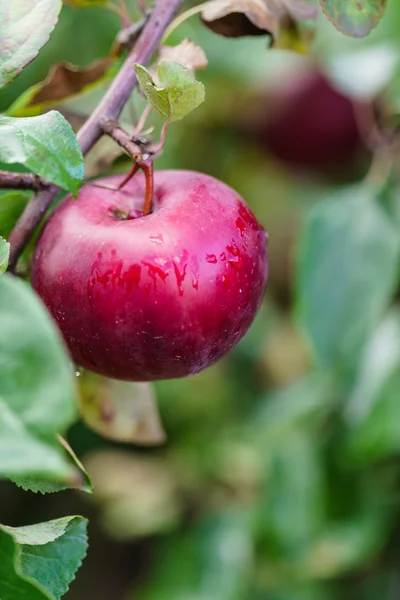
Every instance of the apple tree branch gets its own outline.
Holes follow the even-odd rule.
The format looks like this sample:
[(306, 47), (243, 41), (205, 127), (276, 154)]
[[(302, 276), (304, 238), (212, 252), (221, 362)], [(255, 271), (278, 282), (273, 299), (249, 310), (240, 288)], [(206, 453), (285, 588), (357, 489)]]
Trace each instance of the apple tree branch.
[[(133, 67), (134, 63), (146, 64), (159, 46), (165, 30), (183, 3), (183, 0), (157, 0), (155, 7), (142, 29), (137, 41), (105, 95), (95, 110), (78, 132), (77, 137), (84, 155), (88, 152), (103, 134), (107, 123), (118, 119), (131, 93), (137, 82), (135, 71)], [(29, 241), (44, 215), (47, 211), (59, 190), (58, 186), (52, 185), (45, 189), (40, 189), (30, 201), (15, 226), (9, 237), (10, 251), (9, 270), (13, 270), (21, 253)]]

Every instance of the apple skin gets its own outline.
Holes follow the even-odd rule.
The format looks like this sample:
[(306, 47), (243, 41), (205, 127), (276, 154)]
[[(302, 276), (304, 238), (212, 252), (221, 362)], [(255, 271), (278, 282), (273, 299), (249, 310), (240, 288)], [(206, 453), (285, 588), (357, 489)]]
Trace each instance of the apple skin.
[[(139, 381), (184, 377), (198, 372), (215, 362), (237, 344), (249, 328), (262, 301), (267, 279), (267, 234), (243, 200), (235, 191), (216, 179), (196, 172), (171, 170), (155, 172), (152, 214), (141, 217), (145, 188), (144, 176), (140, 172), (119, 192), (87, 184), (83, 186), (76, 201), (70, 195), (57, 207), (45, 226), (35, 252), (32, 271), (32, 283), (60, 327), (74, 360), (82, 366), (112, 378)], [(117, 187), (124, 177), (114, 176), (96, 182)], [(132, 217), (121, 221), (121, 212)]]

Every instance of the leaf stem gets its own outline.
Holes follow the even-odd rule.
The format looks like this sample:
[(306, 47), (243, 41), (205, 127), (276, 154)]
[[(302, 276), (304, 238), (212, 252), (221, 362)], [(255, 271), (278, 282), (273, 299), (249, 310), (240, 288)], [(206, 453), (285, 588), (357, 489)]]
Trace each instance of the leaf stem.
[(135, 130), (135, 135), (139, 135), (142, 131), (151, 112), (152, 108), (150, 104), (147, 104), (140, 117), (137, 123)]
[(191, 17), (203, 11), (205, 7), (209, 5), (211, 1), (207, 1), (202, 3), (182, 13), (175, 18), (166, 29), (162, 38), (161, 44), (164, 44), (168, 37), (184, 22)]

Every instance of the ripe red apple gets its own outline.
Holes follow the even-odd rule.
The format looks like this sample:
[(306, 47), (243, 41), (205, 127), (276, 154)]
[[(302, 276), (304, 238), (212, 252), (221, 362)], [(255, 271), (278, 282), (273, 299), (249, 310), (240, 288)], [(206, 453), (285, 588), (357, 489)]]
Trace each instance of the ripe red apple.
[[(234, 190), (210, 176), (188, 171), (157, 171), (155, 175), (152, 213), (146, 216), (141, 215), (146, 187), (143, 173), (138, 174), (118, 192), (88, 184), (83, 186), (76, 201), (69, 195), (55, 211), (44, 228), (35, 253), (32, 274), (33, 286), (43, 299), (62, 331), (75, 361), (85, 367), (110, 377), (128, 380), (150, 380), (180, 377), (196, 373), (213, 363), (233, 347), (246, 333), (261, 303), (267, 279), (267, 235), (243, 200)], [(115, 176), (97, 183), (117, 187), (124, 178)]]

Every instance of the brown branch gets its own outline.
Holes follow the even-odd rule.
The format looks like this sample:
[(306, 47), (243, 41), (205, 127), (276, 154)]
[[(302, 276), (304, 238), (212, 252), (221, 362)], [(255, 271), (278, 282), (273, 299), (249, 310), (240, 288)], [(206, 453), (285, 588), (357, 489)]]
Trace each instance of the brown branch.
[(17, 173), (0, 170), (0, 189), (9, 189), (32, 190), (37, 191), (42, 188), (47, 188), (50, 186), (49, 182), (42, 179), (39, 175), (28, 173)]
[[(146, 64), (158, 47), (166, 28), (182, 4), (184, 0), (158, 0), (136, 43), (107, 92), (93, 113), (79, 131), (77, 137), (84, 155), (87, 153), (103, 134), (102, 125), (106, 121), (118, 119), (137, 81), (133, 63)], [(10, 251), (9, 269), (13, 270), (21, 253), (31, 238), (35, 229), (50, 206), (58, 190), (57, 186), (52, 186), (48, 189), (37, 193), (28, 204), (17, 223), (8, 240), (11, 246)]]
[(132, 137), (123, 129), (119, 125), (118, 121), (110, 120), (106, 120), (102, 122), (102, 129), (104, 133), (112, 138), (135, 162), (139, 162), (148, 158), (153, 154), (149, 148), (146, 138)]

